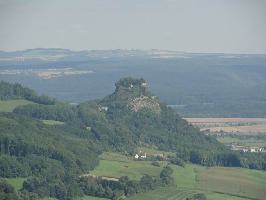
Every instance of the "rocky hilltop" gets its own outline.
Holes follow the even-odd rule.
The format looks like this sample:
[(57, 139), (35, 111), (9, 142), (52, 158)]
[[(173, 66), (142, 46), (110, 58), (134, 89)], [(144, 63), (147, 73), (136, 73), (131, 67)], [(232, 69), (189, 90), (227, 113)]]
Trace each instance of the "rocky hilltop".
[(118, 102), (122, 105), (126, 106), (130, 110), (136, 112), (146, 109), (155, 113), (160, 113), (161, 109), (160, 107), (160, 103), (158, 97), (155, 96), (149, 91), (148, 84), (144, 79), (140, 78), (141, 79), (136, 79), (129, 77), (121, 79), (115, 84), (116, 88), (114, 93), (106, 97), (102, 102), (109, 104), (111, 103)]

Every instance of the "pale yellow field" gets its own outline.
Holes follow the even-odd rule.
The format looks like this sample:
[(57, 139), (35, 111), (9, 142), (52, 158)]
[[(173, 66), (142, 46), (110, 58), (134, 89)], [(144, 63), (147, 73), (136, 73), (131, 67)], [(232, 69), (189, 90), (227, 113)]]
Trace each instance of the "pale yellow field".
[(250, 123), (265, 123), (266, 125), (266, 118), (183, 118), (186, 120), (190, 123)]
[(221, 132), (226, 133), (233, 133), (238, 134), (236, 133), (242, 134), (240, 133), (251, 134), (266, 134), (266, 118), (183, 118), (186, 120), (190, 123), (200, 128), (200, 130), (204, 131), (208, 130), (211, 133), (217, 133)]

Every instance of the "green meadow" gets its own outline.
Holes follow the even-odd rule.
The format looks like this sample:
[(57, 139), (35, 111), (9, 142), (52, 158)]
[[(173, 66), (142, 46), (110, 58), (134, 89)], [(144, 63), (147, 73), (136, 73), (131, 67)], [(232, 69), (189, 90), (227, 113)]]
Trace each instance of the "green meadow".
[(21, 189), (23, 185), (23, 182), (28, 178), (6, 178), (5, 180), (11, 185), (16, 189), (14, 190), (18, 190), (17, 191)]
[(253, 146), (262, 147), (266, 146), (266, 141), (264, 136), (264, 139), (260, 138), (256, 138), (257, 135), (251, 136), (253, 135), (249, 135), (245, 137), (247, 138), (243, 138), (241, 139), (236, 136), (231, 137), (233, 136), (227, 135), (229, 136), (217, 136), (217, 140), (222, 143), (225, 144), (230, 145), (232, 143), (236, 143), (240, 145), (247, 146)]
[(179, 189), (176, 187), (161, 187), (156, 189), (145, 193), (141, 193), (128, 198), (128, 200), (149, 200), (147, 199), (156, 200), (182, 200), (191, 196), (194, 194), (198, 193), (197, 192), (192, 190), (186, 189)]
[(77, 200), (108, 200), (106, 198), (102, 198), (90, 196), (85, 196), (80, 198), (74, 199)]
[[(183, 167), (171, 165), (175, 182), (175, 186), (171, 187), (164, 187), (153, 190), (146, 193), (141, 193), (127, 199), (132, 200), (144, 200), (148, 199), (157, 200), (163, 200), (167, 199), (172, 200), (184, 200), (194, 194), (199, 193), (204, 193), (208, 200), (236, 200), (253, 199), (264, 200), (266, 196), (266, 172), (257, 170), (239, 168), (213, 167), (205, 167), (197, 165), (187, 164)], [(162, 161), (160, 167), (153, 166), (150, 161), (137, 161), (130, 157), (114, 153), (107, 152), (101, 155), (100, 164), (90, 173), (94, 175), (112, 177), (118, 178), (122, 176), (127, 176), (132, 179), (140, 179), (144, 174), (148, 174), (152, 176), (158, 176), (163, 167), (168, 163)]]
[(159, 167), (151, 165), (151, 161), (134, 161), (133, 156), (131, 157), (127, 157), (123, 155), (107, 152), (109, 153), (105, 153), (99, 158), (101, 159), (99, 165), (90, 173), (97, 176), (104, 176), (118, 178), (122, 176), (127, 176), (131, 179), (138, 180), (144, 175), (147, 174), (153, 176), (158, 176), (163, 167), (166, 163), (164, 162), (160, 162), (161, 166)]
[[(239, 168), (211, 167), (205, 167), (197, 165), (187, 164), (185, 167), (180, 167), (175, 165), (171, 165), (173, 172), (173, 177), (175, 181), (175, 185), (170, 187), (160, 187), (145, 193), (140, 193), (126, 199), (131, 200), (145, 200), (149, 199), (156, 200), (184, 200), (198, 193), (204, 193), (208, 200), (246, 200), (251, 199), (264, 200), (266, 196), (266, 172), (262, 171)], [(115, 153), (108, 152), (103, 154), (99, 157), (101, 158), (100, 163), (91, 173), (92, 175), (112, 177), (118, 178), (122, 176), (129, 176), (130, 179), (139, 180), (144, 174), (148, 174), (152, 176), (158, 176), (163, 167), (168, 163), (160, 161), (161, 167), (152, 166), (150, 161), (137, 161), (130, 157)], [(17, 190), (21, 190), (23, 182), (26, 178), (6, 178), (7, 182), (11, 184)], [(75, 200), (106, 200), (106, 199), (88, 196), (83, 197)]]
[(197, 187), (206, 191), (213, 191), (222, 193), (231, 194), (238, 196), (261, 199), (265, 199), (266, 195), (266, 172), (254, 170), (238, 168), (211, 167), (197, 174)]
[[(141, 193), (128, 198), (126, 199), (131, 200), (150, 200), (148, 199), (155, 200), (185, 200), (193, 195), (198, 193), (202, 193), (202, 191), (193, 190), (187, 189), (179, 189), (175, 187), (162, 187), (164, 188), (159, 188), (148, 192), (146, 193)], [(249, 200), (246, 198), (244, 198), (230, 195), (215, 193), (205, 193), (207, 200)]]
[(25, 105), (29, 104), (33, 104), (33, 102), (21, 99), (17, 99), (19, 100), (0, 100), (0, 112), (12, 112), (16, 107)]
[(53, 120), (41, 120), (44, 124), (53, 126), (54, 125), (61, 125), (66, 124), (64, 122)]
[(241, 197), (232, 195), (219, 193), (214, 193), (215, 192), (211, 193), (207, 193), (206, 192), (207, 200), (250, 200), (250, 198)]

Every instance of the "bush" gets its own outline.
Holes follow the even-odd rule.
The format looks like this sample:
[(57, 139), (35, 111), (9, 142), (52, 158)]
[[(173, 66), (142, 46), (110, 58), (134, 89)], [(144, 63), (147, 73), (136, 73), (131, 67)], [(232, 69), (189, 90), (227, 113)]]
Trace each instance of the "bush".
[(206, 196), (204, 195), (206, 194), (198, 193), (200, 194), (196, 194), (191, 197), (185, 199), (188, 200), (207, 200)]
[(157, 161), (154, 161), (151, 163), (153, 166), (160, 167), (160, 163)]

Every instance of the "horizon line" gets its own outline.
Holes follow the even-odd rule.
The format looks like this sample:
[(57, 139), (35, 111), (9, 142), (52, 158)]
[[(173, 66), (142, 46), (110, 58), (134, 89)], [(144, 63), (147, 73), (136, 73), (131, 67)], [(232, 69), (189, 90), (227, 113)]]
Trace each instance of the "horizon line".
[(94, 49), (82, 49), (80, 50), (68, 48), (54, 47), (38, 47), (34, 48), (29, 48), (13, 50), (9, 51), (0, 49), (0, 52), (10, 53), (27, 51), (34, 50), (66, 50), (74, 52), (94, 51), (119, 51), (117, 50), (124, 51), (159, 51), (172, 52), (176, 52), (190, 54), (225, 54), (244, 55), (265, 55), (266, 57), (266, 52), (264, 53), (241, 53), (237, 53), (229, 52), (231, 53), (225, 52), (210, 52), (206, 51), (202, 52), (185, 51), (179, 50), (171, 50), (167, 49), (151, 48), (146, 49), (136, 48), (118, 48)]

